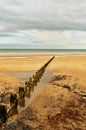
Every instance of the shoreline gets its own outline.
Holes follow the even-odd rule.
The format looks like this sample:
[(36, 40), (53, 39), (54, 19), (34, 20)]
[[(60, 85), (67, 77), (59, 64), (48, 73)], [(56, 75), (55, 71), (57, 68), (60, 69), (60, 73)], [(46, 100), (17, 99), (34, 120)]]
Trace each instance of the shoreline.
[(11, 60), (15, 59), (13, 60), (20, 59), (26, 59), (30, 58), (28, 59), (32, 58), (30, 59), (35, 58), (52, 58), (50, 57), (55, 56), (55, 58), (59, 58), (72, 57), (72, 56), (75, 57), (81, 57), (86, 56), (86, 53), (82, 52), (76, 53), (34, 53), (36, 52), (32, 53), (17, 53), (19, 54), (15, 53), (5, 53), (7, 52), (3, 53), (0, 52), (0, 60)]

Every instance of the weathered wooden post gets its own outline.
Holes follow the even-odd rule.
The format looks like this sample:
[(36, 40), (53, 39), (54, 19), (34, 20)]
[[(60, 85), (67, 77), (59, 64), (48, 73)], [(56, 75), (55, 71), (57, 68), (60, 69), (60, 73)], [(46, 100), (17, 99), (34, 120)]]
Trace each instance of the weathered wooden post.
[(12, 106), (15, 102), (17, 98), (17, 95), (12, 93), (10, 95), (10, 105)]
[(30, 77), (30, 86), (32, 93), (34, 90), (34, 85), (35, 87), (34, 81), (35, 83), (34, 75), (31, 79)]
[(44, 71), (44, 70), (45, 69), (41, 69), (39, 75), (40, 73), (40, 79), (42, 75), (43, 75)]
[(30, 90), (31, 86), (31, 81), (29, 80), (30, 81), (26, 81), (25, 84), (25, 96), (29, 98), (30, 98), (31, 92), (31, 88)]
[(38, 81), (38, 76), (37, 78), (38, 72), (36, 72), (35, 77), (37, 83)]
[(30, 81), (25, 81), (25, 86), (29, 87), (30, 85)]
[(6, 105), (2, 104), (0, 104), (0, 125), (1, 125), (6, 122), (7, 118), (7, 110)]
[(36, 74), (37, 81), (38, 83), (40, 79), (40, 75), (41, 76), (39, 72), (37, 73)]
[(19, 87), (19, 106), (24, 107), (25, 107), (25, 91), (24, 87)]
[(38, 85), (37, 84), (37, 82), (36, 75), (33, 75), (34, 81), (34, 86)]
[(17, 94), (11, 94), (10, 97), (10, 103), (11, 107), (8, 112), (8, 117), (12, 116), (16, 114), (18, 114), (18, 108), (17, 110), (18, 103)]
[(27, 89), (25, 93), (25, 96), (28, 98), (30, 98), (31, 92), (30, 87), (28, 88)]

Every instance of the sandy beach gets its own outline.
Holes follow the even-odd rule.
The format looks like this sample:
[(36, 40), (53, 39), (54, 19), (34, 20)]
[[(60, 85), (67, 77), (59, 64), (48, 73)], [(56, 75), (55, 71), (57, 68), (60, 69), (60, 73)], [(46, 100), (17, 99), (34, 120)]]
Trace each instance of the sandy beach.
[[(8, 121), (7, 126), (3, 127), (2, 130), (4, 129), (9, 130), (13, 129), (12, 125), (13, 125), (15, 130), (21, 130), (22, 126), (26, 128), (26, 130), (30, 129), (33, 130), (49, 130), (47, 129), (54, 130), (86, 130), (86, 99), (82, 101), (82, 99), (80, 95), (82, 93), (86, 94), (86, 87), (85, 83), (86, 79), (86, 56), (81, 56), (75, 55), (71, 56), (65, 55), (57, 57), (49, 64), (49, 65), (46, 70), (46, 71), (50, 71), (53, 73), (49, 76), (51, 77), (51, 81), (45, 85), (43, 89), (38, 95), (23, 112), (16, 117), (18, 118), (13, 118), (14, 120), (10, 122), (11, 121)], [(12, 56), (10, 57), (3, 56), (4, 59), (0, 59), (0, 92), (9, 92), (13, 91), (17, 92), (18, 91), (18, 87), (22, 85), (19, 78), (12, 73), (17, 72), (35, 72), (49, 60), (51, 56), (48, 55), (43, 57), (43, 55), (41, 56), (30, 56), (13, 58)], [(11, 75), (8, 74), (11, 72)], [(17, 124), (16, 126), (14, 125)]]
[[(48, 70), (53, 71), (55, 73), (62, 73), (67, 75), (69, 75), (67, 74), (72, 75), (78, 78), (81, 85), (83, 87), (86, 85), (84, 84), (86, 79), (85, 76), (86, 78), (86, 56), (66, 56), (62, 57), (58, 56), (60, 57), (55, 58), (50, 64), (47, 69)], [(51, 56), (47, 56), (41, 55), (43, 56), (34, 57), (36, 56), (28, 56), (25, 58), (19, 57), (21, 58), (14, 57), (16, 58), (12, 57), (5, 57), (7, 56), (3, 57), (6, 59), (0, 59), (0, 72), (3, 73), (0, 77), (0, 79), (5, 80), (5, 75), (7, 76), (6, 72), (31, 72), (35, 72), (49, 60)], [(12, 78), (8, 77), (10, 81), (12, 80), (10, 79)], [(1, 76), (3, 75), (3, 77)], [(7, 77), (6, 78), (7, 80)]]
[(86, 130), (86, 68), (86, 0), (45, 0), (47, 1), (39, 0), (1, 0), (0, 3), (0, 66), (0, 130)]

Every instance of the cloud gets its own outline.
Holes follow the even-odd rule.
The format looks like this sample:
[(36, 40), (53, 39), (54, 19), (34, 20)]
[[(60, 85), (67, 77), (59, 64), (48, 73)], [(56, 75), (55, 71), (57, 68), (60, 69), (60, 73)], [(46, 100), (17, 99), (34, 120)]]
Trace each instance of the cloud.
[(24, 43), (26, 47), (33, 47), (31, 46), (38, 48), (64, 48), (86, 48), (86, 0), (80, 1), (82, 0), (45, 0), (47, 1), (41, 0), (0, 0), (0, 45), (1, 43), (5, 44), (3, 46), (7, 43), (14, 44), (13, 47), (16, 46), (21, 43), (23, 49), (24, 45), (23, 45)]
[[(12, 47), (17, 48), (21, 47), (23, 48), (27, 48), (25, 49), (30, 48), (28, 49), (33, 48), (37, 48), (35, 49), (39, 48), (50, 49), (48, 48), (53, 49), (61, 49), (61, 48), (65, 49), (69, 49), (73, 48), (74, 49), (76, 48), (81, 49), (85, 49), (86, 47), (86, 32), (84, 31), (61, 31), (63, 32), (59, 31), (60, 32), (56, 31), (52, 31), (42, 30), (43, 31), (37, 30), (27, 30), (25, 31), (26, 30), (15, 33), (10, 33), (12, 34), (11, 38), (10, 36), (4, 37), (5, 38), (0, 37), (0, 48), (2, 47), (6, 48), (10, 47), (8, 46), (9, 44), (12, 49)], [(3, 46), (1, 44), (2, 42)]]
[(46, 0), (44, 3), (44, 0), (6, 0), (1, 0), (0, 3), (0, 26), (3, 27), (3, 26), (5, 27), (0, 30), (3, 31), (9, 31), (7, 32), (13, 31), (17, 31), (30, 29), (30, 30), (34, 29), (41, 30), (57, 30), (55, 31), (62, 30), (60, 31), (67, 30), (86, 30), (86, 1), (84, 0), (83, 1), (79, 0), (65, 0), (67, 1), (61, 0)]

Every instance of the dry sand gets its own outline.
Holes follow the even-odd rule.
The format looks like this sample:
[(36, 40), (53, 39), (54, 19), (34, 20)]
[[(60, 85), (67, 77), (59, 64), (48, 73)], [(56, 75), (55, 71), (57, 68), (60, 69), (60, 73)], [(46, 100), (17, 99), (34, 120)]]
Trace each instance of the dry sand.
[[(63, 57), (55, 58), (50, 64), (47, 68), (47, 70), (53, 71), (52, 80), (49, 84), (46, 85), (43, 90), (37, 98), (27, 107), (25, 111), (24, 111), (19, 115), (18, 115), (17, 119), (12, 121), (13, 122), (7, 121), (9, 125), (2, 128), (0, 129), (9, 130), (13, 129), (18, 130), (86, 130), (86, 98), (83, 99), (81, 95), (79, 94), (86, 94), (86, 87), (85, 83), (86, 79), (86, 56), (67, 56)], [(12, 57), (9, 57), (9, 59), (0, 60), (0, 72), (19, 72), (23, 71), (24, 72), (31, 71), (35, 71), (37, 70), (48, 61), (48, 57), (42, 58), (44, 57), (29, 57), (29, 56), (26, 58), (18, 58), (12, 59)], [(8, 89), (12, 90), (12, 89), (16, 90), (20, 84), (19, 80), (15, 77), (11, 76), (0, 76), (0, 89), (2, 92), (4, 85), (2, 84), (10, 84), (10, 88)]]

